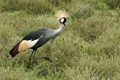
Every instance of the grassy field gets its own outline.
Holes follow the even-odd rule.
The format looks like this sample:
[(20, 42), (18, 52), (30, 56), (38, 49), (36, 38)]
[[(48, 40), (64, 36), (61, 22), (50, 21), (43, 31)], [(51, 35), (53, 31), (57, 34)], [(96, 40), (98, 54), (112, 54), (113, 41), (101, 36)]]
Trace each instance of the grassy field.
[[(0, 80), (120, 80), (120, 7), (120, 0), (0, 0)], [(35, 67), (32, 71), (32, 62), (28, 60), (32, 50), (28, 50), (24, 52), (20, 53), (20, 54), (13, 58), (9, 54), (9, 52), (15, 44), (19, 42), (26, 34), (37, 29), (44, 28), (48, 28), (57, 29), (58, 26), (55, 15), (56, 11), (64, 9), (69, 13), (69, 17), (67, 19), (66, 25), (60, 35), (55, 39), (53, 43), (49, 42), (40, 48), (39, 48), (37, 52), (36, 57), (40, 57), (49, 56), (53, 61), (53, 63), (43, 60), (35, 61)]]

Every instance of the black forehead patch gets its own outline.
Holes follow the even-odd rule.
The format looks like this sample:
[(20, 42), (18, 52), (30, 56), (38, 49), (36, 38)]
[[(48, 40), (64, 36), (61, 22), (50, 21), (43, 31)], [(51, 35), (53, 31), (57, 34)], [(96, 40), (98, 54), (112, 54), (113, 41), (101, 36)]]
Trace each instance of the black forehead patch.
[(64, 18), (64, 22), (68, 21), (66, 20), (68, 19)]

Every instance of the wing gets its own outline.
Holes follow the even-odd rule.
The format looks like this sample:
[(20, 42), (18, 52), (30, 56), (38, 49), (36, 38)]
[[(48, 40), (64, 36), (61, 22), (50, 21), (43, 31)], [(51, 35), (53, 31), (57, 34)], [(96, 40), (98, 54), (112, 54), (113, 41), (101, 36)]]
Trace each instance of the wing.
[(32, 48), (35, 44), (36, 46), (36, 43), (40, 40), (43, 35), (45, 36), (47, 34), (45, 34), (47, 29), (46, 28), (42, 28), (42, 29), (37, 30), (30, 33), (24, 37), (21, 41), (19, 45), (18, 52), (21, 52), (27, 50), (28, 48)]
[(45, 28), (41, 28), (43, 29), (36, 30), (32, 32), (31, 32), (22, 39), (23, 40), (32, 40), (32, 41), (37, 39), (42, 35), (44, 35), (46, 30), (48, 29)]
[(30, 48), (35, 49), (36, 49), (46, 43), (50, 38), (47, 38), (45, 37), (48, 29), (46, 28), (42, 28), (44, 29), (40, 29), (32, 32), (25, 36), (18, 44), (14, 46), (12, 50), (10, 52), (11, 56), (13, 57), (17, 54), (26, 50)]

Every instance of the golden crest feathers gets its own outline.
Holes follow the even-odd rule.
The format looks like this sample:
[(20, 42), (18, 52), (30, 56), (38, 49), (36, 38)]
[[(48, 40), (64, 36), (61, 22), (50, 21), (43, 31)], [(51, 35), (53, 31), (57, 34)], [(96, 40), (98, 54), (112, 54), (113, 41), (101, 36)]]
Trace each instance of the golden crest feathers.
[(66, 10), (59, 10), (56, 14), (55, 16), (58, 18), (62, 18), (63, 17), (67, 18), (69, 15), (64, 11)]

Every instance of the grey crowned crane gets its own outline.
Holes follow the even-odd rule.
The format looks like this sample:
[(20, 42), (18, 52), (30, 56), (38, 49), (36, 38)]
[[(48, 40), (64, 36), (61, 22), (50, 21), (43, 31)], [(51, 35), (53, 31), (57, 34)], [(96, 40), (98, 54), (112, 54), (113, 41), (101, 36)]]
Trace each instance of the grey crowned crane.
[[(27, 35), (17, 44), (12, 48), (14, 49), (11, 49), (10, 54), (12, 57), (15, 57), (17, 54), (22, 52), (28, 49), (33, 49), (32, 53), (31, 54), (29, 59), (32, 60), (33, 62), (33, 68), (34, 66), (34, 61), (37, 59), (43, 59), (48, 60), (52, 62), (52, 60), (48, 57), (35, 58), (36, 50), (47, 42), (51, 39), (52, 39), (52, 43), (54, 39), (59, 35), (62, 30), (62, 23), (65, 27), (65, 22), (67, 21), (66, 17), (67, 19), (68, 15), (64, 10), (61, 10), (56, 13), (57, 20), (59, 27), (57, 30), (46, 28), (39, 29), (32, 32), (31, 32)], [(31, 59), (32, 55), (34, 57)]]

